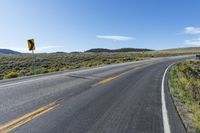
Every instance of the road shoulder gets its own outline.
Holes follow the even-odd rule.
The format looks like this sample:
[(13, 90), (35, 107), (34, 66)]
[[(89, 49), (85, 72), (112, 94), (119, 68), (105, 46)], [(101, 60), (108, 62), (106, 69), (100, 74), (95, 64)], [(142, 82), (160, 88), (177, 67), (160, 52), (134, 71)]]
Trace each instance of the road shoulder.
[(170, 95), (169, 84), (168, 80), (169, 74), (169, 70), (171, 69), (168, 69), (168, 70), (165, 77), (164, 82), (165, 100), (166, 98), (166, 107), (168, 111), (168, 117), (171, 130), (171, 133), (187, 133), (187, 132), (181, 119), (176, 109), (176, 107), (172, 98), (171, 93)]

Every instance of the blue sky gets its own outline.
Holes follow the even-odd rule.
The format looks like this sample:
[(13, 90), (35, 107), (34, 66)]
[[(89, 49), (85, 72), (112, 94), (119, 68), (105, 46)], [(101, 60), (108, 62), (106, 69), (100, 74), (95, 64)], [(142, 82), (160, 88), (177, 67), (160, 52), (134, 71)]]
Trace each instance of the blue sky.
[(76, 51), (83, 51), (92, 48), (109, 48), (113, 49), (126, 47), (139, 48), (161, 49), (183, 47), (200, 46), (200, 19), (199, 15), (200, 11), (200, 0), (0, 0), (0, 48), (7, 48), (24, 52), (28, 52), (27, 47), (27, 39), (34, 38), (36, 43), (36, 52), (46, 52), (63, 51), (67, 52)]

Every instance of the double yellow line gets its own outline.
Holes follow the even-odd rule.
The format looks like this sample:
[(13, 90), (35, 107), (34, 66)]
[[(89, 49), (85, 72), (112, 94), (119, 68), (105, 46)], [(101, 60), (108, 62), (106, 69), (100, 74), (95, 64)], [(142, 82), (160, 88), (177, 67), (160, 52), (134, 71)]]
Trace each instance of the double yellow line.
[[(19, 127), (36, 118), (50, 111), (59, 105), (59, 101), (61, 100), (56, 100), (58, 101), (55, 101), (47, 105), (40, 108), (29, 113), (24, 115), (24, 116), (21, 117), (11, 121), (5, 124), (1, 125), (0, 126), (0, 133), (7, 133), (13, 130), (14, 129)], [(108, 82), (109, 82), (121, 76), (133, 71), (133, 70), (137, 70), (143, 68), (139, 66), (127, 71), (115, 76), (112, 76), (98, 82), (96, 85), (105, 84)]]
[(124, 72), (118, 75), (109, 77), (98, 82), (96, 85), (105, 84), (117, 78), (129, 73), (133, 71), (133, 70), (137, 70), (142, 68), (143, 67), (140, 66), (136, 67), (130, 70)]
[(104, 84), (108, 82), (117, 78), (119, 77), (117, 76), (113, 76), (115, 77), (109, 77), (103, 80), (99, 81), (98, 85), (99, 84)]
[(47, 105), (36, 110), (25, 115), (21, 117), (11, 121), (5, 124), (0, 126), (0, 133), (7, 133), (18, 127), (19, 127), (32, 120), (48, 112), (53, 109), (59, 105), (58, 101), (54, 101), (56, 102), (53, 102)]

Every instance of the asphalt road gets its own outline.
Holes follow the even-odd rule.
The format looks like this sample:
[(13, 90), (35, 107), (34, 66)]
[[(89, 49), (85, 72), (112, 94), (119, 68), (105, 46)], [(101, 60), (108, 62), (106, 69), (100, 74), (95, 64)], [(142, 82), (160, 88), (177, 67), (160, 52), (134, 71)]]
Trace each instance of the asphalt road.
[[(175, 58), (160, 58), (151, 60), (120, 64), (72, 72), (67, 72), (42, 76), (28, 77), (19, 79), (0, 81), (0, 133), (10, 132), (19, 133), (168, 133), (163, 129), (166, 124), (163, 120), (163, 109), (161, 93), (161, 87), (163, 75), (167, 67), (171, 64), (185, 59), (187, 57), (177, 57)], [(164, 99), (166, 100), (167, 116), (171, 133), (184, 133), (186, 132), (182, 123), (176, 111), (167, 87), (167, 80), (165, 80), (165, 86), (164, 90), (165, 94)]]

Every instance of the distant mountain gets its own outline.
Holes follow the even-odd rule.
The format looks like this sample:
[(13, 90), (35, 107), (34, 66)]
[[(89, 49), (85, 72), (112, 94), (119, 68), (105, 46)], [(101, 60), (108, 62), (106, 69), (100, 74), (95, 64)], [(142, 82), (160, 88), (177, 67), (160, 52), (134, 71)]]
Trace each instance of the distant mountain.
[(151, 51), (155, 51), (151, 49), (136, 48), (128, 48), (114, 49), (110, 49), (98, 48), (94, 48), (96, 49), (91, 49), (84, 52), (136, 52)]
[(91, 49), (84, 52), (111, 52), (111, 50), (102, 48), (93, 48), (95, 49)]
[(0, 49), (0, 55), (3, 54), (22, 54), (19, 52), (7, 49)]

